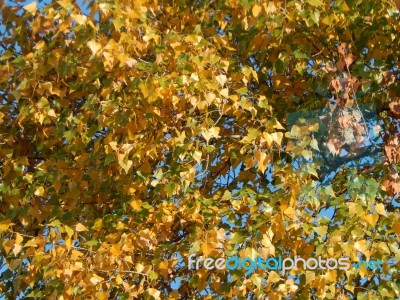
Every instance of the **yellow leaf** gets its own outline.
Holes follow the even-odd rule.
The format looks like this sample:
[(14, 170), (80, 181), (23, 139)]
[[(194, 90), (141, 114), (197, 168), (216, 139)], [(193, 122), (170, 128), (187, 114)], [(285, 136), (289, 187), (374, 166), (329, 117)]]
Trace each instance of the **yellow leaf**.
[(381, 215), (387, 217), (387, 213), (383, 204), (381, 203), (380, 203), (376, 205), (375, 208), (376, 212)]
[(225, 89), (220, 90), (220, 95), (226, 98), (230, 97), (229, 96), (229, 89), (227, 88), (223, 88)]
[(227, 78), (226, 76), (221, 74), (221, 75), (216, 76), (216, 79), (218, 83), (222, 86), (225, 86), (223, 85), (227, 82)]
[(201, 245), (201, 249), (205, 257), (206, 256), (207, 256), (213, 251), (214, 247), (211, 243), (204, 243)]
[(95, 274), (94, 273), (90, 280), (90, 282), (94, 285), (96, 285), (104, 280), (105, 279)]
[(327, 233), (328, 227), (324, 225), (323, 226), (319, 226), (314, 228), (315, 231), (322, 237), (326, 235)]
[(385, 242), (380, 242), (378, 245), (379, 249), (381, 249), (387, 253), (388, 255), (390, 254), (390, 250)]
[(278, 146), (281, 146), (282, 139), (283, 137), (283, 133), (281, 132), (275, 132), (271, 134), (272, 137), (275, 142)]
[(258, 151), (257, 149), (254, 154), (258, 164), (258, 170), (262, 173), (264, 173), (267, 168), (269, 162), (267, 154), (264, 152)]
[(135, 199), (130, 202), (130, 206), (135, 210), (136, 210), (136, 211), (141, 209), (141, 207), (142, 201), (137, 199)]
[(307, 1), (310, 5), (315, 6), (317, 7), (322, 5), (324, 4), (323, 1), (319, 0), (307, 0)]
[(156, 299), (160, 299), (160, 291), (157, 291), (159, 290), (152, 288), (150, 288), (146, 291), (148, 292), (150, 296), (154, 297)]
[(375, 226), (378, 220), (379, 216), (375, 214), (369, 214), (365, 216), (365, 220), (370, 224), (373, 226)]
[(145, 266), (143, 264), (139, 263), (138, 262), (135, 266), (136, 271), (138, 272), (142, 272), (144, 270)]
[(83, 25), (86, 24), (87, 21), (87, 17), (85, 15), (81, 15), (72, 13), (71, 15), (75, 22), (76, 21), (79, 25)]
[(337, 271), (335, 270), (330, 270), (324, 275), (326, 276), (324, 276), (326, 280), (332, 282), (336, 282), (337, 275)]
[(269, 147), (271, 146), (273, 142), (273, 138), (269, 133), (265, 132), (263, 132), (263, 137), (266, 141)]
[(2, 243), (4, 244), (2, 244), (6, 254), (8, 254), (10, 250), (14, 247), (14, 240), (7, 240)]
[(97, 291), (96, 296), (95, 298), (99, 300), (105, 300), (109, 299), (109, 292), (107, 291), (101, 291), (103, 292), (98, 292)]
[(53, 117), (57, 117), (57, 116), (54, 110), (52, 109), (51, 109), (47, 112), (48, 116)]
[(101, 230), (103, 226), (103, 222), (102, 219), (99, 218), (97, 219), (96, 220), (93, 227), (94, 230)]
[(1, 222), (0, 223), (0, 231), (4, 231), (8, 230), (8, 228), (9, 226), (14, 224), (15, 223), (11, 223), (10, 220), (6, 220)]
[(392, 224), (393, 231), (398, 235), (400, 235), (400, 221), (398, 220), (394, 220)]
[(195, 81), (199, 81), (199, 78), (197, 74), (196, 73), (192, 73), (190, 78), (194, 80)]
[(354, 244), (354, 248), (358, 251), (364, 254), (366, 253), (368, 244), (367, 241), (363, 240), (359, 240), (361, 241), (356, 241)]
[(101, 49), (101, 44), (95, 41), (96, 40), (92, 40), (87, 43), (87, 44), (90, 49), (94, 55), (95, 54)]
[(79, 232), (83, 231), (87, 231), (87, 229), (83, 224), (79, 223), (76, 225), (76, 231)]
[(72, 242), (71, 238), (67, 238), (66, 240), (65, 238), (65, 244), (68, 250), (70, 250), (72, 246)]
[(205, 138), (207, 142), (212, 138), (214, 137), (217, 138), (219, 137), (219, 133), (220, 129), (219, 127), (213, 127), (209, 129), (204, 129), (202, 133), (203, 137)]
[(20, 245), (15, 244), (13, 250), (12, 250), (15, 256), (22, 250), (22, 246)]
[(315, 273), (312, 271), (306, 271), (306, 283), (308, 283), (308, 284), (314, 281), (315, 279)]
[(277, 282), (281, 280), (281, 279), (278, 273), (274, 272), (275, 271), (270, 271), (269, 274), (268, 278), (268, 282), (276, 283)]
[(165, 278), (168, 278), (168, 269), (169, 267), (168, 262), (169, 261), (165, 260), (161, 262), (160, 262), (158, 267), (159, 269), (160, 274)]
[(360, 267), (359, 272), (358, 270), (360, 276), (365, 277), (367, 274), (368, 276), (367, 267), (365, 263), (361, 263), (359, 267)]
[(15, 242), (18, 246), (19, 245), (22, 243), (23, 239), (23, 237), (18, 233), (16, 233), (16, 238)]
[(33, 14), (37, 11), (37, 4), (35, 1), (29, 4), (24, 6), (24, 9), (30, 13)]
[(262, 283), (262, 276), (257, 274), (252, 274), (251, 279), (251, 280), (255, 286), (259, 289), (261, 289)]
[(116, 244), (114, 244), (110, 249), (110, 253), (114, 256), (119, 256), (120, 252), (120, 245)]
[(65, 9), (70, 9), (72, 6), (71, 0), (61, 0), (56, 2), (58, 3), (58, 4)]
[(252, 13), (254, 17), (258, 17), (259, 13), (260, 15), (261, 10), (261, 6), (260, 6), (256, 4), (257, 5), (254, 5), (252, 9)]
[(198, 164), (201, 162), (202, 154), (202, 152), (200, 151), (194, 151), (193, 155), (191, 156), (194, 158)]
[(39, 196), (43, 196), (44, 192), (44, 188), (42, 187), (43, 186), (39, 187), (35, 190), (34, 195)]
[(66, 224), (64, 227), (66, 231), (68, 236), (71, 237), (72, 237), (73, 233), (74, 235), (74, 230), (68, 226)]

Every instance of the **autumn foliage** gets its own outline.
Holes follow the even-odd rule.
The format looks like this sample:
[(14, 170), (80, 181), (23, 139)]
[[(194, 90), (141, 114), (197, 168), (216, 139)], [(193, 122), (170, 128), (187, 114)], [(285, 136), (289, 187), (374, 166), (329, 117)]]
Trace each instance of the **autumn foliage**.
[[(399, 299), (400, 220), (398, 198), (400, 191), (400, 90), (398, 85), (400, 46), (398, 1), (325, 0), (283, 1), (230, 0), (226, 1), (187, 0), (89, 1), (81, 4), (70, 0), (52, 1), (48, 4), (32, 2), (24, 3), (0, 0), (0, 251), (1, 272), (0, 291), (5, 298), (70, 299), (212, 299)], [(356, 270), (293, 270), (286, 274), (258, 270), (247, 276), (243, 270), (227, 271), (188, 270), (186, 262), (191, 253), (204, 257), (251, 256), (349, 257), (352, 261), (378, 259), (384, 262), (384, 271)], [(298, 116), (291, 125), (287, 120), (292, 114)]]

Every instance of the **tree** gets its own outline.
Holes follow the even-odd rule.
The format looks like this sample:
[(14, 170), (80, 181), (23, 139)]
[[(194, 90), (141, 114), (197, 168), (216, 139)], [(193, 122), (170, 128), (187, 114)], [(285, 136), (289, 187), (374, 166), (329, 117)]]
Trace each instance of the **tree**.
[[(0, 229), (2, 261), (1, 293), (8, 298), (24, 297), (54, 299), (90, 298), (103, 299), (157, 298), (182, 299), (204, 298), (335, 299), (393, 299), (399, 297), (398, 270), (400, 222), (397, 198), (400, 192), (399, 163), (400, 119), (399, 60), (399, 11), (394, 2), (350, 0), (259, 1), (247, 0), (211, 1), (94, 1), (79, 3), (68, 0), (25, 4), (1, 0), (0, 105)], [(384, 262), (384, 271), (358, 270), (313, 270), (293, 269), (283, 276), (280, 272), (256, 270), (249, 276), (243, 271), (188, 269), (187, 257), (193, 253), (200, 257), (255, 256), (348, 257), (353, 261), (378, 259)], [(372, 115), (365, 114), (364, 107), (373, 105)], [(318, 120), (305, 116), (311, 111), (317, 112)], [(325, 134), (317, 134), (321, 124), (325, 124)], [(299, 116), (292, 125), (288, 120), (294, 115)]]

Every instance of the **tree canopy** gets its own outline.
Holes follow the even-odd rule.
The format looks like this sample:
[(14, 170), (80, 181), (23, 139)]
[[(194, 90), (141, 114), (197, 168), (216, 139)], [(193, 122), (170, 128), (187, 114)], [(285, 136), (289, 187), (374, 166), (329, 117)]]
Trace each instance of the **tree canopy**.
[[(398, 266), (400, 226), (399, 205), (396, 200), (400, 192), (400, 94), (399, 83), (400, 31), (398, 1), (380, 0), (323, 0), (281, 1), (229, 0), (225, 1), (189, 0), (86, 1), (82, 3), (69, 0), (24, 3), (0, 0), (0, 230), (1, 270), (0, 291), (5, 298), (81, 299), (197, 299), (201, 298), (268, 299), (391, 299), (400, 297)], [(202, 257), (253, 256), (348, 257), (353, 261), (378, 259), (384, 262), (384, 270), (310, 270), (294, 269), (284, 275), (279, 272), (258, 270), (247, 276), (244, 270), (226, 271), (187, 268), (187, 257), (193, 253)]]

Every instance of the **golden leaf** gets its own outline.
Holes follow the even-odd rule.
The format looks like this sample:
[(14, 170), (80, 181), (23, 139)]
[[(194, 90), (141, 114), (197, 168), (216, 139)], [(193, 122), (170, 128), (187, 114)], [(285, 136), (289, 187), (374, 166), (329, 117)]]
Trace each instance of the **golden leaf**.
[(7, 220), (0, 222), (0, 231), (4, 231), (8, 230), (9, 226), (13, 225), (15, 223), (11, 223), (10, 220)]
[(34, 195), (39, 196), (43, 196), (45, 190), (44, 189), (41, 185), (40, 187), (39, 187), (35, 190)]
[(260, 14), (262, 7), (257, 4), (255, 5), (254, 5), (252, 9), (252, 13), (254, 17), (258, 17), (259, 13)]
[(160, 291), (156, 290), (158, 289), (152, 288), (150, 288), (146, 291), (148, 292), (150, 296), (154, 297), (156, 299), (160, 299)]
[(3, 241), (3, 244), (2, 244), (6, 254), (8, 254), (10, 251), (14, 246), (14, 240), (7, 240)]
[(68, 226), (66, 225), (65, 224), (64, 228), (66, 232), (69, 237), (72, 237), (73, 233), (74, 235), (74, 230)]
[(110, 249), (110, 253), (114, 256), (119, 256), (121, 248), (120, 245), (116, 244), (114, 244)]
[(364, 254), (366, 254), (368, 250), (367, 249), (368, 244), (367, 241), (363, 240), (359, 240), (354, 243), (354, 248), (358, 251)]
[(373, 226), (375, 226), (379, 218), (379, 216), (375, 214), (367, 214), (369, 215), (365, 215), (365, 220), (370, 224)]
[(258, 164), (258, 170), (262, 173), (264, 173), (268, 166), (269, 160), (267, 154), (264, 152), (263, 152), (256, 150), (254, 154)]
[(378, 203), (377, 205), (376, 203), (375, 209), (377, 213), (383, 216), (387, 217), (387, 213), (385, 209), (385, 207), (382, 203)]
[(24, 9), (30, 13), (33, 14), (37, 11), (37, 5), (36, 1), (33, 1), (33, 2), (29, 4), (24, 6)]
[(92, 278), (91, 276), (90, 281), (93, 285), (96, 285), (104, 280), (105, 279), (95, 274), (92, 274)]
[(204, 256), (208, 256), (214, 249), (214, 248), (213, 244), (209, 243), (204, 243), (201, 245), (201, 249), (204, 255)]
[(95, 41), (96, 40), (92, 40), (87, 43), (87, 44), (91, 51), (92, 51), (93, 55), (97, 53), (101, 48), (101, 44)]
[(16, 237), (15, 244), (20, 245), (22, 243), (23, 239), (23, 237), (18, 233), (16, 233)]
[(135, 199), (130, 202), (130, 206), (136, 211), (141, 209), (141, 207), (142, 201), (137, 199)]
[(74, 229), (78, 232), (87, 231), (87, 229), (83, 224), (79, 223), (75, 226), (77, 227)]

